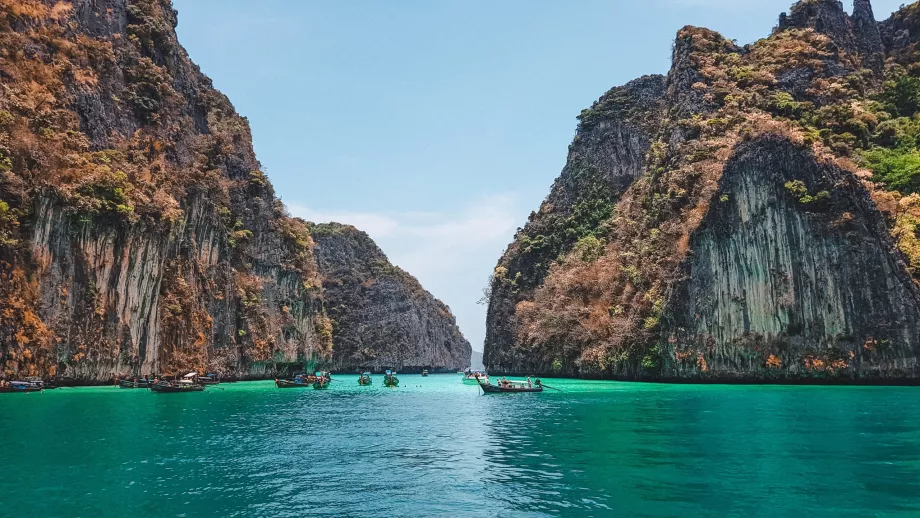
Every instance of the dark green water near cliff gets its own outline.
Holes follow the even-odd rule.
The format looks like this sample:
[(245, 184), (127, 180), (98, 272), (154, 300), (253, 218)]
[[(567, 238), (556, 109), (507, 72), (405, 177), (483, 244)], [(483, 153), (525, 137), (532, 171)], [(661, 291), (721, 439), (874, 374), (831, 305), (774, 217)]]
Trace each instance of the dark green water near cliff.
[(452, 514), (479, 516), (905, 516), (920, 516), (920, 388), (829, 387), (684, 386), (553, 380), (564, 392), (523, 395), (479, 395), (478, 387), (462, 385), (456, 374), (429, 377), (403, 376), (399, 389), (384, 389), (379, 376), (371, 388), (358, 387), (355, 376), (344, 376), (327, 391), (275, 389), (270, 382), (226, 384), (195, 394), (161, 394), (104, 387), (54, 390), (39, 394), (0, 395), (0, 516), (81, 516), (97, 518), (121, 516), (424, 516)]

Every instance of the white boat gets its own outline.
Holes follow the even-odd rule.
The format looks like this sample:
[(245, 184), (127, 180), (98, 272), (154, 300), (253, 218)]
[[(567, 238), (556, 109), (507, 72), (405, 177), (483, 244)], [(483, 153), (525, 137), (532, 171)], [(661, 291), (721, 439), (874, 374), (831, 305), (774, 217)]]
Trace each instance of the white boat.
[(487, 373), (483, 371), (475, 371), (469, 370), (464, 373), (462, 381), (463, 384), (478, 385), (480, 380), (485, 383), (488, 383), (489, 379)]

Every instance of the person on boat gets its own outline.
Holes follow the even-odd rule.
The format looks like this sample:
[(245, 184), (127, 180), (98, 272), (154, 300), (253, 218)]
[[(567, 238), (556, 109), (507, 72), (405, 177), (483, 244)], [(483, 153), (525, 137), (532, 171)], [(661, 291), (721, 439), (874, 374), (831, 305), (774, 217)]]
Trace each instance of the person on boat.
[(531, 388), (533, 387), (533, 384), (530, 376), (528, 376), (527, 379), (528, 387)]

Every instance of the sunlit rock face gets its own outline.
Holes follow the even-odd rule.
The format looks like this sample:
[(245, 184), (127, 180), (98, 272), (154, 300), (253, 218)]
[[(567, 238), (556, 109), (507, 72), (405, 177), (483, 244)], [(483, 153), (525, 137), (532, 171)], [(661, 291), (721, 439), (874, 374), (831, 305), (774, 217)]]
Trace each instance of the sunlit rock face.
[(689, 381), (841, 383), (915, 383), (920, 381), (920, 293), (915, 272), (920, 264), (920, 194), (889, 165), (911, 150), (894, 127), (907, 127), (920, 107), (900, 99), (914, 84), (920, 17), (918, 4), (909, 5), (881, 24), (876, 23), (869, 0), (856, 0), (851, 16), (837, 0), (806, 0), (793, 5), (769, 37), (743, 47), (708, 29), (687, 26), (678, 32), (668, 76), (644, 78), (612, 90), (583, 113), (567, 166), (539, 211), (535, 212), (499, 261), (492, 281), (484, 356), (486, 367), (496, 372), (531, 373), (607, 378)]
[[(920, 301), (917, 289), (884, 228), (884, 219), (855, 177), (832, 166), (819, 164), (809, 152), (779, 138), (765, 138), (740, 145), (725, 167), (721, 188), (728, 200), (713, 207), (691, 240), (692, 256), (684, 263), (684, 281), (678, 283), (669, 305), (665, 334), (674, 342), (694, 351), (706, 351), (708, 369), (726, 378), (760, 376), (797, 378), (808, 375), (807, 363), (798, 361), (799, 357), (851, 367), (861, 379), (910, 376), (916, 373), (920, 330)], [(801, 195), (786, 187), (796, 180), (812, 192), (827, 192), (827, 198), (803, 204)], [(692, 364), (676, 364), (677, 374), (697, 371), (696, 354)], [(768, 365), (763, 364), (761, 350), (774, 360)]]
[(338, 371), (353, 371), (395, 369), (401, 372), (419, 372), (424, 369), (434, 372), (453, 372), (470, 366), (471, 346), (462, 336), (448, 307), (424, 290), (415, 278), (392, 264), (367, 234), (348, 225), (324, 224), (314, 226), (312, 231), (316, 244), (316, 254), (323, 282), (328, 313), (333, 322), (333, 368)]
[[(0, 3), (0, 225), (0, 377), (39, 376), (68, 378), (75, 383), (110, 381), (114, 375), (183, 373), (196, 370), (246, 377), (270, 377), (333, 362), (333, 321), (329, 317), (308, 224), (287, 214), (253, 153), (249, 124), (190, 59), (176, 38), (177, 13), (167, 0), (5, 0)], [(453, 325), (453, 316), (444, 308), (442, 318), (426, 312), (430, 329)], [(367, 339), (364, 343), (386, 356), (390, 342)], [(366, 311), (383, 311), (369, 304)]]

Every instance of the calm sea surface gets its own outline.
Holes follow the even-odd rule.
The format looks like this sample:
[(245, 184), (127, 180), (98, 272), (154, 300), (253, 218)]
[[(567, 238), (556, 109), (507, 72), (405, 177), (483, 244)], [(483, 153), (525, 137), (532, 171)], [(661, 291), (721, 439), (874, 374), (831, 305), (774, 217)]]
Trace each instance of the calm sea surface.
[(105, 387), (52, 390), (36, 394), (0, 394), (0, 516), (130, 517), (279, 516), (684, 516), (920, 516), (920, 388), (689, 386), (546, 380), (564, 392), (481, 396), (478, 387), (463, 385), (457, 375), (401, 376), (401, 387), (387, 390), (377, 375), (372, 387), (360, 387), (355, 376), (339, 376), (329, 391), (275, 389), (271, 381), (224, 384), (194, 394), (161, 394)]

